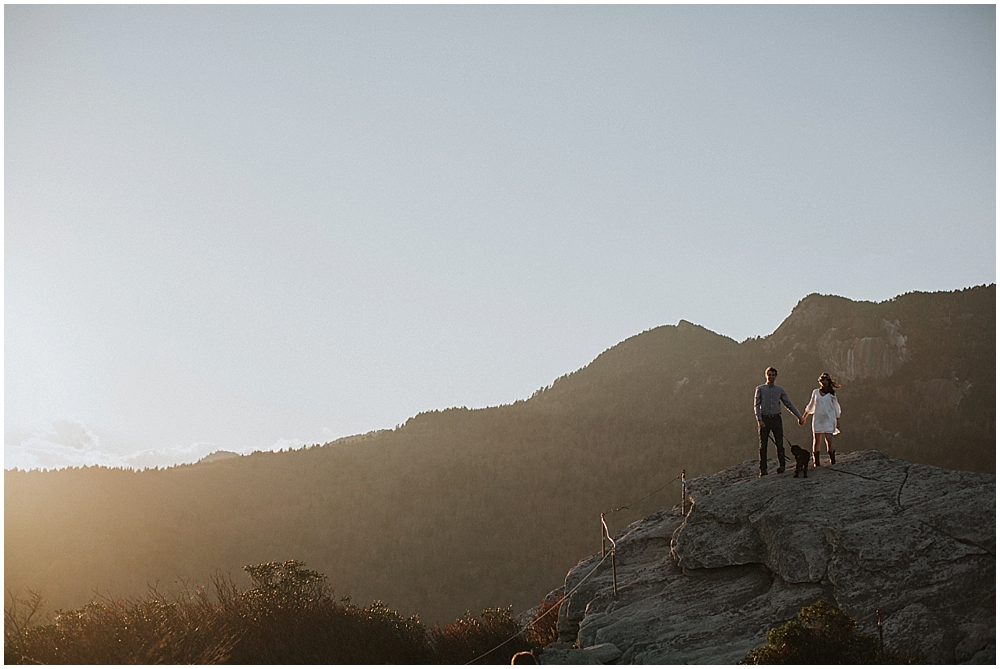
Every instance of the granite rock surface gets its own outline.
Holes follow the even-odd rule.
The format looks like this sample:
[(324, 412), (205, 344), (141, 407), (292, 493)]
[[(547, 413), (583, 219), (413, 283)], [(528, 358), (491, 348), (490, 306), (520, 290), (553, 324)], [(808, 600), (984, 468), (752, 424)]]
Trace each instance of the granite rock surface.
[(995, 475), (941, 469), (894, 459), (879, 451), (863, 451), (840, 456), (836, 465), (812, 468), (807, 479), (793, 478), (792, 471), (758, 478), (755, 460), (687, 482), (687, 503), (634, 522), (617, 537), (613, 560), (598, 554), (581, 561), (567, 576), (564, 588), (568, 595), (559, 613), (560, 645), (540, 654), (542, 663), (571, 664), (733, 664), (766, 641), (767, 631), (795, 617), (800, 609), (821, 599), (832, 601), (858, 620), (863, 631), (875, 635), (880, 617), (886, 648), (918, 654), (927, 663), (995, 663)]

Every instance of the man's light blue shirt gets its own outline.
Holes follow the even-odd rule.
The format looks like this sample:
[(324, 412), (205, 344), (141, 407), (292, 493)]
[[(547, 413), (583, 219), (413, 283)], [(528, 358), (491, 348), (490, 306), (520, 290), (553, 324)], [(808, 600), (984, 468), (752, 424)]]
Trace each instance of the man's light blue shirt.
[(795, 415), (797, 419), (801, 419), (801, 414), (791, 402), (789, 396), (781, 386), (773, 385), (769, 385), (765, 383), (758, 386), (755, 393), (754, 404), (754, 409), (757, 420), (762, 420), (762, 415), (780, 414), (781, 410), (781, 404), (783, 404)]

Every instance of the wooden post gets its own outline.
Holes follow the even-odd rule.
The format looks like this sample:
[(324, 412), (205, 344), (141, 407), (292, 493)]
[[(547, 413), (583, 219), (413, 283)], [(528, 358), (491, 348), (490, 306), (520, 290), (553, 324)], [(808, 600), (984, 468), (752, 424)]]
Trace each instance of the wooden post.
[(681, 476), (682, 492), (682, 515), (686, 514), (686, 497), (687, 499), (686, 490), (686, 470), (682, 470)]
[(613, 597), (617, 598), (617, 582), (616, 571), (615, 552), (615, 547), (613, 544), (611, 551), (612, 568), (613, 576)]
[(601, 519), (602, 529), (601, 533), (602, 549), (602, 559), (606, 558), (606, 533), (604, 528), (606, 527), (605, 518), (605, 514), (601, 512)]
[(613, 581), (613, 596), (617, 598), (617, 588), (616, 565), (615, 561), (616, 543), (610, 535), (610, 532), (605, 520), (605, 514), (601, 513), (601, 519), (603, 532), (602, 537), (602, 560), (606, 558), (605, 545), (605, 537), (611, 545), (611, 554)]

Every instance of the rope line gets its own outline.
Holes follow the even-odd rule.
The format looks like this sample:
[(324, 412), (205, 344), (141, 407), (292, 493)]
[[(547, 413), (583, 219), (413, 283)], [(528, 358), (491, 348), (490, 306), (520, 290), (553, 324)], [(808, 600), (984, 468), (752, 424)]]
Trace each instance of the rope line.
[[(604, 553), (596, 565), (568, 592), (558, 601), (549, 606), (544, 612), (534, 617), (532, 621), (524, 625), (513, 635), (494, 647), (464, 664), (468, 665), (476, 663), (522, 635), (564, 603), (611, 557), (612, 563), (616, 547), (616, 543), (610, 533), (605, 517), (623, 510), (629, 510), (631, 506), (642, 502), (663, 490), (678, 479), (684, 480), (685, 476), (683, 472), (657, 489), (630, 503), (600, 514), (603, 532), (602, 540), (607, 539), (611, 544), (611, 551)], [(928, 611), (940, 611), (954, 608), (963, 604), (981, 599), (984, 595), (976, 595), (950, 604), (933, 608), (925, 606)], [(855, 620), (859, 625), (878, 616), (880, 632), (882, 625), (882, 615), (893, 615), (877, 608), (873, 613)], [(829, 466), (828, 469), (843, 474), (852, 474), (868, 480), (883, 483), (895, 483), (881, 479), (863, 476)], [(773, 431), (769, 436), (771, 443), (779, 447)], [(991, 592), (995, 595), (995, 584), (986, 594)], [(792, 445), (790, 439), (785, 435), (785, 441)]]
[(880, 615), (880, 610), (876, 610), (876, 611), (863, 618), (857, 619), (857, 621), (856, 621), (859, 625), (864, 622), (879, 615)]
[(614, 509), (606, 513), (605, 515), (609, 515), (620, 511), (629, 509), (631, 505), (637, 504), (647, 499), (653, 495), (661, 491), (675, 481), (681, 478), (680, 474), (659, 488), (643, 497), (628, 504)]
[(558, 602), (553, 604), (542, 614), (536, 617), (535, 620), (522, 627), (518, 632), (488, 651), (465, 663), (465, 665), (470, 665), (482, 659), (520, 636), (526, 631), (531, 628), (539, 621), (549, 614), (554, 609), (565, 601), (590, 578), (607, 559), (608, 556), (604, 556), (586, 576), (569, 592), (564, 594), (563, 599)]
[(672, 483), (684, 476), (683, 472), (658, 488), (639, 499), (601, 515), (601, 520), (604, 532), (604, 537), (611, 541), (612, 551), (603, 555), (601, 559), (589, 573), (569, 592), (565, 593), (561, 601), (552, 605), (543, 613), (537, 616), (534, 621), (524, 626), (516, 633), (493, 648), (465, 663), (467, 665), (475, 663), (512, 641), (532, 627), (546, 616), (550, 614), (552, 610), (565, 601), (590, 578), (607, 559), (612, 556), (616, 544), (605, 521), (604, 516), (628, 509), (633, 505), (640, 503), (664, 489)]

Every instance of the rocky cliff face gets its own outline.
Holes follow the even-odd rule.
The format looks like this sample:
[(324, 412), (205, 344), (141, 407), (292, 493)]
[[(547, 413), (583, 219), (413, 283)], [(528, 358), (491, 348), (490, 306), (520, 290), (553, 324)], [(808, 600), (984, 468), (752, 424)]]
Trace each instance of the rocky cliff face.
[(888, 378), (910, 358), (910, 353), (906, 346), (906, 337), (899, 332), (900, 328), (898, 320), (892, 323), (886, 320), (882, 320), (883, 333), (878, 336), (843, 336), (836, 327), (831, 328), (818, 339), (817, 345), (824, 368), (832, 371), (835, 376), (846, 382), (864, 378), (883, 379)]
[(788, 351), (782, 363), (787, 366), (795, 363), (797, 352), (815, 348), (823, 368), (844, 382), (866, 379), (882, 380), (889, 377), (912, 358), (912, 351), (907, 345), (908, 336), (899, 318), (889, 319), (878, 313), (857, 314), (856, 304), (844, 298), (814, 295), (806, 297), (772, 336), (768, 346), (775, 352), (784, 348)]
[(894, 459), (879, 451), (861, 451), (841, 457), (836, 465), (810, 469), (808, 479), (793, 478), (791, 471), (758, 479), (754, 461), (688, 482), (689, 508), (665, 510), (632, 524), (616, 538), (615, 564), (617, 597), (613, 593), (611, 560), (596, 554), (578, 564), (566, 577), (567, 598), (559, 614), (560, 641), (542, 653), (542, 663), (691, 663), (732, 664), (766, 641), (767, 631), (794, 617), (801, 608), (820, 599), (831, 600), (861, 622), (861, 629), (874, 635), (880, 612), (886, 647), (920, 655), (927, 662), (995, 662), (995, 475), (948, 470)]

